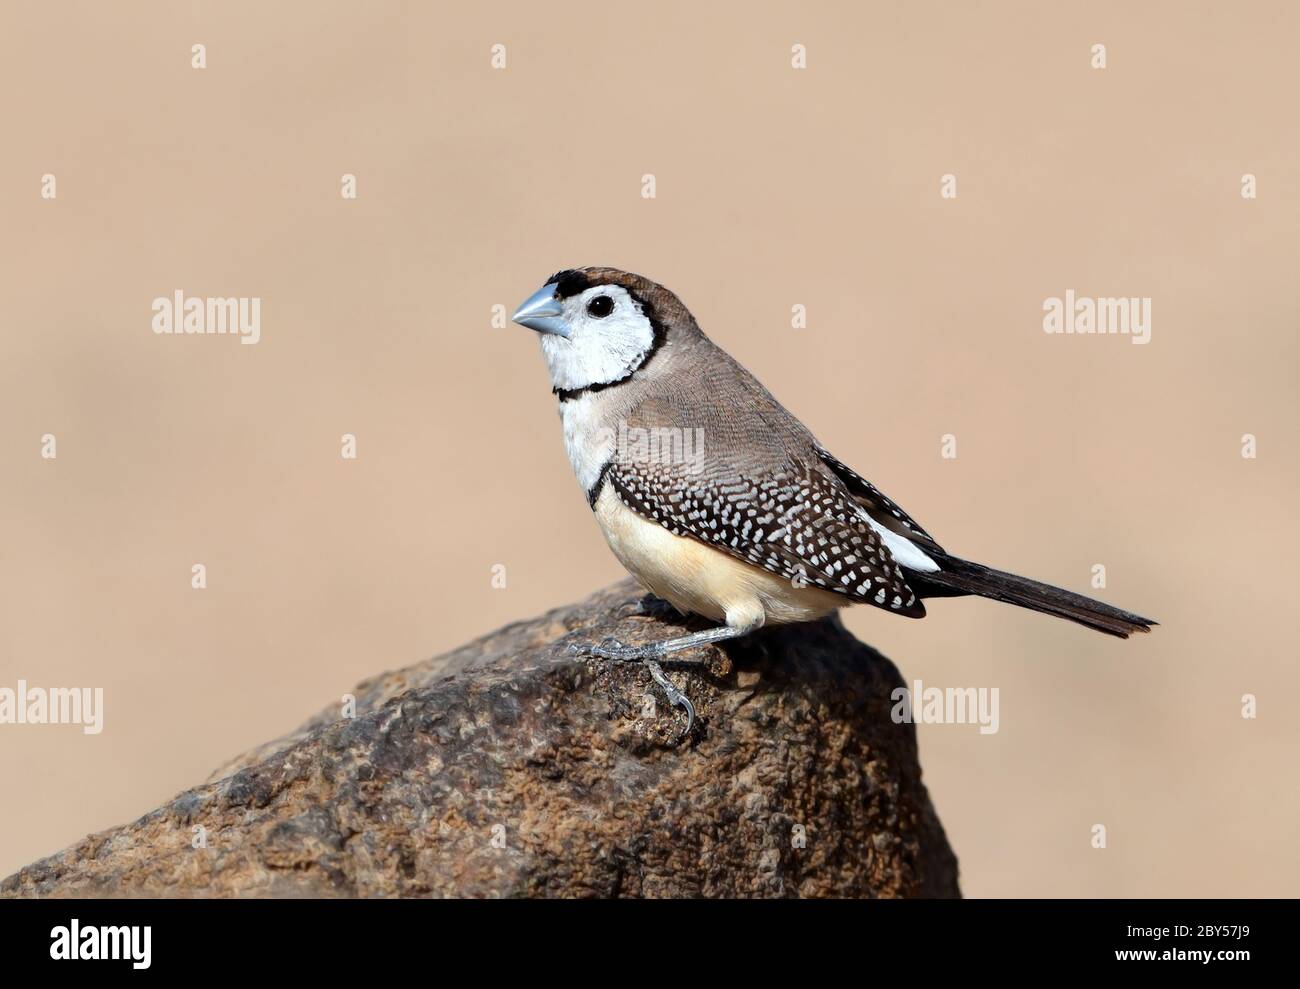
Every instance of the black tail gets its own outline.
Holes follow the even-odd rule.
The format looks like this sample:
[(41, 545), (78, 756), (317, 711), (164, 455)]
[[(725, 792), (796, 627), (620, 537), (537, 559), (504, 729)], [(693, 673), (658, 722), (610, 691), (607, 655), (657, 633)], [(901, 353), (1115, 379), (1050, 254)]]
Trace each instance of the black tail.
[(930, 553), (942, 570), (935, 572), (908, 571), (908, 580), (921, 598), (972, 594), (997, 600), (1069, 620), (1102, 632), (1124, 638), (1135, 632), (1148, 632), (1157, 622), (1057, 587), (952, 557)]

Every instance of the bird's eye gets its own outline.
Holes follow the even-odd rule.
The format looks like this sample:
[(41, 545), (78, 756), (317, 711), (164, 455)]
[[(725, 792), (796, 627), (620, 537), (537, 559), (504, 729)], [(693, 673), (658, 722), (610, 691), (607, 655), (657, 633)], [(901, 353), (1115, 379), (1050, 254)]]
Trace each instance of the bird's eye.
[(609, 296), (601, 295), (590, 300), (587, 305), (586, 310), (589, 315), (596, 318), (603, 318), (609, 315), (612, 311), (614, 307), (613, 301)]

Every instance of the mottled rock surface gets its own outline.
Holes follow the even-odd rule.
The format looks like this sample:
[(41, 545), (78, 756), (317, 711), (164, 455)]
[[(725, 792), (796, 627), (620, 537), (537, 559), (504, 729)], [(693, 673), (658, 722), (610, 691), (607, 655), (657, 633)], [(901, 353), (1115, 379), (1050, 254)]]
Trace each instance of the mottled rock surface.
[[(569, 648), (612, 636), (636, 643), (699, 628), (625, 583), (533, 620), (513, 624), (444, 656), (366, 681), (357, 688), (355, 717), (331, 707), (293, 734), (238, 757), (205, 782), (131, 824), (97, 834), (0, 882), (0, 894), (11, 896), (596, 896), (881, 897), (958, 895), (957, 864), (921, 780), (913, 726), (892, 723), (890, 693), (902, 680), (893, 665), (830, 619), (812, 625), (764, 630), (746, 640), (697, 651), (704, 665), (665, 667), (696, 703), (701, 720), (690, 739), (680, 739), (686, 717), (663, 700), (641, 664), (592, 661)], [(205, 829), (206, 847), (192, 848), (196, 825)]]

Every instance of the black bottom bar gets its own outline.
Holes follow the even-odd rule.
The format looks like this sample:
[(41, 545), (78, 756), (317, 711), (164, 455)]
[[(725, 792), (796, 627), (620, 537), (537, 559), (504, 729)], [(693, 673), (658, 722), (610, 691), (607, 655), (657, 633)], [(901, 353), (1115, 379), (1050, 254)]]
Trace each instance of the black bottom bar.
[(435, 981), (465, 969), (498, 979), (513, 968), (538, 978), (597, 971), (594, 960), (623, 955), (634, 971), (649, 967), (677, 969), (681, 979), (719, 968), (730, 978), (750, 972), (771, 977), (773, 964), (808, 966), (809, 977), (831, 965), (851, 964), (865, 976), (885, 973), (990, 975), (1058, 969), (1177, 973), (1180, 978), (1197, 970), (1228, 976), (1246, 966), (1287, 960), (1295, 901), (839, 901), (833, 902), (645, 901), (275, 901), (43, 900), (0, 902), (0, 969), (8, 976), (37, 969), (50, 973), (192, 976), (204, 971), (263, 976), (269, 973), (382, 976), (392, 963), (417, 964)]

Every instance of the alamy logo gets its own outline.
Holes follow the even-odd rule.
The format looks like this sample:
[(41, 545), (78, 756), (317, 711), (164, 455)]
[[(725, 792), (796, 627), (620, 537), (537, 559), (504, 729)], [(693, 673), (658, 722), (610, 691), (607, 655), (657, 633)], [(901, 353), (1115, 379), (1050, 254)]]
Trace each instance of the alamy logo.
[(19, 679), (16, 688), (0, 687), (0, 724), (37, 725), (59, 724), (82, 725), (84, 734), (93, 735), (100, 733), (103, 728), (103, 688), (29, 687), (26, 680)]
[(148, 969), (151, 964), (151, 927), (147, 926), (89, 926), (82, 928), (77, 918), (73, 918), (68, 926), (55, 926), (51, 931), (50, 957), (55, 960), (131, 960), (133, 968), (139, 970)]
[(616, 461), (625, 464), (641, 464), (684, 465), (694, 474), (704, 466), (704, 429), (700, 427), (689, 428), (675, 427), (629, 427), (626, 422), (620, 421), (617, 430), (602, 429), (599, 438), (603, 446), (614, 446)]
[(152, 303), (153, 318), (151, 325), (155, 334), (224, 334), (241, 336), (241, 344), (257, 344), (260, 339), (260, 297), (185, 297), (183, 290), (178, 289), (169, 297), (156, 297)]
[(890, 697), (895, 703), (891, 711), (891, 720), (897, 724), (909, 723), (924, 724), (978, 724), (980, 734), (996, 734), (999, 729), (999, 688), (975, 687), (954, 688), (924, 687), (922, 681), (915, 680), (910, 691), (905, 687), (894, 688)]
[(1052, 296), (1043, 301), (1043, 331), (1048, 334), (1116, 334), (1129, 335), (1133, 344), (1147, 344), (1151, 339), (1151, 299), (1134, 297), (1101, 298), (1079, 297), (1071, 289), (1066, 291), (1064, 299)]

